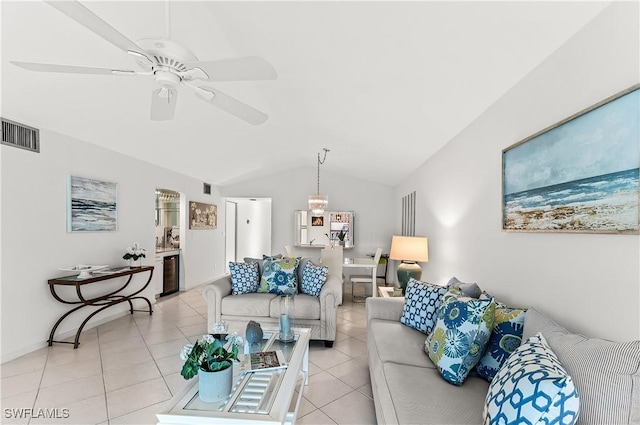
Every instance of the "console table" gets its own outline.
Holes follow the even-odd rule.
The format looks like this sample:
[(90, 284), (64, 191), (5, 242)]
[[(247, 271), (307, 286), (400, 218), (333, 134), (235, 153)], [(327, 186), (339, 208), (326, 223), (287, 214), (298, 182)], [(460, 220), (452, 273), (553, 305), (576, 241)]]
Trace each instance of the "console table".
[[(79, 305), (62, 315), (52, 328), (47, 345), (52, 346), (53, 342), (64, 343), (72, 343), (67, 341), (57, 341), (53, 339), (56, 330), (63, 320), (73, 313), (85, 307), (101, 307), (89, 314), (79, 327), (76, 333), (74, 343), (74, 349), (78, 347), (80, 334), (88, 321), (98, 313), (112, 306), (125, 302), (129, 303), (131, 315), (135, 311), (142, 311), (147, 312), (151, 315), (153, 311), (149, 300), (142, 296), (138, 296), (151, 282), (154, 266), (144, 266), (140, 267), (127, 267), (116, 270), (106, 270), (87, 278), (78, 278), (78, 276), (68, 276), (48, 280), (48, 284), (53, 297), (58, 301), (65, 304)], [(125, 283), (117, 289), (102, 295), (94, 295), (90, 297), (85, 297), (82, 292), (83, 287), (110, 279), (129, 276)], [(149, 276), (146, 282), (139, 290), (129, 294), (122, 293), (132, 280), (134, 274), (149, 272)], [(61, 297), (55, 290), (60, 287), (75, 287), (76, 297), (70, 300)], [(134, 310), (132, 301), (136, 299), (144, 300), (148, 306), (148, 310)]]

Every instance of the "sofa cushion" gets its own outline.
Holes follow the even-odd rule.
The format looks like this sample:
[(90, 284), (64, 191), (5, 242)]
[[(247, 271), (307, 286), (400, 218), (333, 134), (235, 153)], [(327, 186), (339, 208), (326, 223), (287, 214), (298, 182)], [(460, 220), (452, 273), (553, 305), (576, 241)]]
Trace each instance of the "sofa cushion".
[[(297, 294), (294, 298), (294, 312), (293, 316), (294, 320), (294, 327), (295, 325), (295, 320), (298, 319), (320, 320), (320, 302), (318, 297), (302, 294)], [(270, 317), (275, 318), (280, 318), (280, 296), (275, 296), (270, 302)]]
[(482, 292), (481, 288), (475, 282), (471, 283), (467, 283), (459, 281), (454, 275), (449, 281), (446, 286), (449, 288), (455, 286), (460, 288), (464, 294), (472, 298), (478, 298)]
[(367, 337), (369, 345), (373, 346), (381, 362), (390, 362), (428, 368), (435, 369), (434, 365), (423, 350), (425, 336), (421, 332), (403, 325), (396, 320), (394, 321), (378, 319), (371, 319), (368, 325), (368, 332)]
[(437, 322), (433, 331), (427, 337), (424, 348), (438, 368), (443, 378), (454, 385), (461, 385), (480, 359), (488, 342), (494, 325), (495, 315), (495, 303), (493, 299), (483, 300), (475, 299), (465, 296), (459, 288), (451, 287), (443, 296), (442, 301), (437, 312)]
[(405, 292), (405, 296), (403, 312), (400, 320), (402, 324), (408, 326), (426, 334), (430, 333), (434, 326), (436, 310), (440, 303), (443, 294), (447, 292), (447, 288), (442, 286), (432, 284), (411, 278), (408, 283)]
[(529, 308), (526, 315), (523, 334), (523, 339), (536, 333), (541, 332), (563, 366), (571, 376), (580, 396), (580, 416), (577, 424), (584, 425), (613, 424), (640, 424), (640, 341), (620, 343), (571, 333), (535, 308)]
[(264, 256), (261, 258), (244, 257), (243, 260), (246, 263), (254, 262), (258, 264), (260, 277), (263, 273), (263, 260), (266, 258), (282, 258), (282, 254), (277, 254), (273, 256), (262, 255)]
[[(477, 374), (484, 379), (491, 381), (497, 372), (507, 359), (521, 344), (526, 310), (511, 308), (500, 302), (496, 302), (494, 327), (484, 353), (476, 367)], [(489, 295), (483, 292), (479, 299), (488, 299), (493, 298)]]
[(236, 295), (248, 293), (254, 293), (257, 291), (259, 283), (259, 277), (258, 264), (254, 263), (249, 263), (229, 262), (229, 268), (231, 277), (232, 295)]
[(383, 376), (392, 400), (393, 410), (397, 418), (394, 422), (400, 424), (474, 424), (482, 424), (482, 410), (487, 390), (487, 382), (479, 378), (471, 377), (460, 387), (453, 386), (443, 380), (436, 369), (411, 366), (388, 362), (382, 365)]
[(221, 301), (221, 315), (242, 316), (269, 317), (271, 300), (274, 298), (279, 298), (276, 294), (262, 293), (252, 293), (248, 294), (244, 294), (224, 297)]
[(328, 267), (324, 266), (317, 266), (308, 261), (304, 264), (303, 276), (300, 282), (300, 292), (308, 295), (318, 297), (326, 280), (328, 272)]
[(299, 258), (286, 257), (279, 259), (270, 257), (266, 257), (263, 262), (263, 272), (258, 292), (265, 292), (279, 294), (295, 294), (297, 291), (297, 269), (299, 262)]
[(571, 378), (564, 369), (542, 335), (538, 333), (516, 349), (496, 375), (489, 386), (483, 413), (485, 424), (495, 425), (509, 423), (561, 424), (566, 425), (574, 424), (578, 417), (580, 406), (579, 396)]

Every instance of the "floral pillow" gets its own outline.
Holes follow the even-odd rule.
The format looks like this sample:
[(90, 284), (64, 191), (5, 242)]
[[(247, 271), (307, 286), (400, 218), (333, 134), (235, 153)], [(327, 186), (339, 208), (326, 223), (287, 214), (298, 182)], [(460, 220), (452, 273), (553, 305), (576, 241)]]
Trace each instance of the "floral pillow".
[(572, 380), (563, 367), (541, 333), (537, 333), (516, 349), (490, 383), (483, 410), (484, 424), (488, 425), (529, 423), (542, 424), (559, 424), (570, 425), (575, 424), (579, 416), (580, 404), (579, 396)]
[(328, 272), (328, 267), (324, 266), (317, 266), (308, 260), (304, 267), (302, 280), (300, 284), (300, 292), (312, 296), (318, 297), (326, 280)]
[(405, 298), (403, 311), (400, 321), (403, 324), (427, 334), (431, 332), (435, 323), (435, 316), (436, 310), (440, 303), (443, 295), (447, 292), (447, 288), (442, 286), (432, 284), (411, 278), (408, 283), (405, 292)]
[(444, 295), (436, 313), (437, 321), (433, 332), (428, 335), (425, 342), (425, 350), (445, 380), (455, 385), (461, 385), (480, 359), (489, 340), (494, 325), (495, 315), (495, 303), (493, 299), (480, 300), (468, 297), (458, 287), (451, 287)]
[(281, 295), (286, 294), (295, 294), (297, 291), (297, 269), (299, 262), (299, 258), (293, 258), (287, 257), (279, 259), (271, 257), (268, 257), (263, 260), (263, 272), (259, 287), (257, 292), (268, 293), (273, 293)]
[[(523, 332), (526, 310), (511, 308), (500, 302), (496, 302), (495, 317), (495, 324), (484, 354), (477, 365), (476, 370), (477, 374), (484, 379), (490, 382), (509, 356), (520, 346)], [(492, 297), (486, 293), (482, 293), (479, 299), (488, 299)]]
[(232, 291), (232, 295), (236, 295), (248, 293), (254, 293), (258, 291), (259, 282), (258, 263), (252, 263), (230, 262), (229, 266), (231, 278)]

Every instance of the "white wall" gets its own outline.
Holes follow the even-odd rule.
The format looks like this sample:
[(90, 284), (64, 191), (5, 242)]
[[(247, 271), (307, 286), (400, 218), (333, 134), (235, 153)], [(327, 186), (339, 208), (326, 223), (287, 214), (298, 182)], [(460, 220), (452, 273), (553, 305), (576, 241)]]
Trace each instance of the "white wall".
[[(41, 152), (37, 154), (7, 146), (1, 148), (2, 207), (1, 224), (1, 276), (2, 362), (44, 346), (52, 326), (61, 314), (73, 307), (56, 302), (47, 286), (47, 279), (66, 275), (57, 268), (83, 264), (99, 264), (122, 265), (127, 264), (122, 258), (125, 248), (138, 241), (148, 252), (144, 264), (154, 265), (155, 228), (154, 224), (155, 188), (166, 188), (185, 193), (189, 200), (218, 204), (219, 211), (224, 211), (218, 189), (212, 188), (213, 195), (204, 195), (201, 181), (53, 132), (40, 130)], [(118, 231), (112, 232), (66, 233), (66, 206), (67, 178), (70, 174), (118, 183)], [(181, 240), (185, 285), (187, 289), (211, 280), (224, 272), (224, 242), (223, 233), (224, 214), (221, 215), (217, 230), (182, 230)], [(79, 311), (68, 318), (59, 328), (60, 333), (67, 334), (75, 330), (85, 317)], [(124, 304), (106, 310), (95, 317), (98, 322), (124, 313)], [(154, 302), (154, 288), (150, 287), (142, 293)]]
[(630, 3), (614, 3), (508, 92), (446, 146), (402, 183), (396, 190), (396, 228), (400, 228), (400, 198), (413, 190), (417, 191), (417, 233), (429, 236), (430, 262), (423, 267), (423, 279), (443, 284), (453, 275), (464, 281), (477, 281), (480, 286), (498, 298), (514, 305), (535, 306), (576, 332), (621, 341), (640, 338), (640, 258), (638, 235), (531, 233), (506, 233), (501, 231), (501, 151), (514, 143), (638, 82), (639, 74), (639, 43), (638, 2)]
[[(329, 211), (355, 211), (355, 248), (344, 251), (346, 256), (360, 256), (374, 252), (376, 248), (381, 247), (388, 253), (394, 226), (393, 188), (391, 187), (333, 173), (322, 169), (321, 174), (321, 191), (329, 196)], [(221, 187), (221, 194), (226, 197), (268, 197), (272, 199), (272, 253), (283, 253), (285, 244), (292, 246), (295, 255), (306, 256), (319, 256), (319, 249), (293, 247), (294, 239), (294, 210), (308, 209), (308, 196), (316, 191), (317, 168), (312, 167), (301, 167), (267, 177)]]

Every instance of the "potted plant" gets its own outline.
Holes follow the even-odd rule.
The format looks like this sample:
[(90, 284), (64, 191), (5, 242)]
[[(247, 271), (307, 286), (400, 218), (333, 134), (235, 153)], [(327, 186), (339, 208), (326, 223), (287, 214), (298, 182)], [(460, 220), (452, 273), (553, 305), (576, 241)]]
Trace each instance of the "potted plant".
[(139, 258), (146, 258), (146, 253), (145, 249), (141, 248), (137, 242), (132, 247), (128, 247), (125, 252), (122, 258), (130, 261), (130, 267), (140, 267)]
[(187, 344), (181, 351), (180, 358), (185, 361), (180, 374), (187, 380), (199, 375), (199, 398), (205, 402), (216, 402), (224, 399), (230, 394), (232, 385), (232, 362), (238, 360), (238, 346), (244, 343), (242, 338), (236, 334), (226, 335), (226, 345), (211, 335), (207, 334), (203, 336), (193, 344)]
[(344, 246), (345, 244), (345, 238), (347, 234), (342, 230), (340, 230), (340, 231), (337, 236), (337, 237), (339, 240), (339, 245)]

